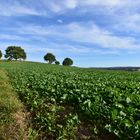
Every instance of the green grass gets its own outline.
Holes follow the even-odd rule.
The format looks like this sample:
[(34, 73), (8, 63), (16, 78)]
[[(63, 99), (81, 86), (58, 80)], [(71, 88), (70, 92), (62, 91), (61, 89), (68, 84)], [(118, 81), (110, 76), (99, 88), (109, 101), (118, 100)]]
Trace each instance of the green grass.
[(22, 103), (19, 101), (18, 97), (13, 90), (11, 85), (9, 81), (9, 78), (7, 77), (7, 73), (4, 69), (0, 69), (0, 139), (2, 140), (15, 139), (19, 139), (23, 136), (24, 130), (20, 130), (22, 129), (21, 126), (20, 126), (22, 122), (18, 122), (16, 121), (21, 121), (23, 120), (18, 117), (23, 117), (23, 112), (22, 114), (23, 107)]

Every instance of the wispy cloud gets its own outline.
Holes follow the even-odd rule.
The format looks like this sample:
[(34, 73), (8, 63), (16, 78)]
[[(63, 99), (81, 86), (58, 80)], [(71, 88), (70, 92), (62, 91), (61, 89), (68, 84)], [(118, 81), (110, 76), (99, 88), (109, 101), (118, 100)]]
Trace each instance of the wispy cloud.
[(43, 0), (44, 5), (45, 3), (46, 9), (47, 7), (50, 11), (55, 12), (60, 12), (71, 9), (75, 9), (76, 8), (78, 3), (77, 0), (63, 0), (59, 1), (55, 0), (47, 1)]
[(124, 0), (60, 0), (62, 1), (54, 0), (0, 0), (0, 17), (1, 21), (0, 26), (0, 49), (4, 51), (5, 47), (9, 45), (18, 45), (23, 46), (28, 53), (34, 55), (39, 53), (43, 54), (48, 51), (56, 53), (58, 55), (62, 55), (63, 57), (69, 54), (76, 57), (83, 58), (88, 56), (93, 57), (94, 55), (101, 56), (101, 57), (110, 55), (111, 56), (126, 55), (130, 55), (139, 54), (140, 50), (140, 42), (139, 38), (140, 28), (139, 26), (140, 22), (140, 15), (139, 13), (140, 1)]
[(139, 27), (140, 23), (140, 14), (138, 13), (134, 13), (136, 14), (132, 14), (127, 16), (123, 18), (121, 18), (121, 22), (117, 23), (119, 24), (114, 25), (114, 30), (125, 32), (130, 34), (131, 35), (135, 35), (135, 32), (137, 36), (137, 33), (140, 33), (140, 25)]
[(24, 41), (29, 40), (27, 38), (17, 35), (4, 34), (0, 34), (0, 40), (9, 40), (7, 41), (11, 40), (20, 41)]
[(28, 2), (28, 4), (26, 3), (22, 0), (21, 1), (17, 0), (1, 0), (0, 3), (0, 15), (3, 16), (14, 16), (29, 15), (44, 15), (46, 14), (45, 10), (37, 9), (37, 8), (32, 2), (34, 1), (30, 0)]
[(59, 23), (63, 23), (63, 20), (59, 19), (56, 21)]
[[(51, 12), (57, 14), (63, 14), (69, 10), (74, 10), (76, 9), (82, 11), (89, 11), (93, 9), (94, 10), (95, 7), (102, 7), (103, 10), (104, 8), (109, 11), (118, 10), (122, 9), (126, 10), (128, 8), (132, 8), (135, 10), (134, 8), (138, 7), (140, 4), (140, 2), (138, 1), (132, 2), (132, 0), (92, 0), (60, 0), (62, 1), (54, 0), (27, 0), (29, 1), (21, 0), (1, 0), (0, 3), (0, 15), (6, 16), (10, 16), (29, 15), (41, 15), (45, 16), (50, 14)], [(87, 10), (84, 9), (86, 8)], [(94, 8), (93, 7), (94, 5)]]
[(127, 36), (118, 36), (116, 35), (112, 32), (100, 27), (93, 23), (89, 23), (85, 24), (81, 23), (71, 23), (69, 24), (58, 26), (58, 25), (46, 27), (44, 27), (32, 25), (21, 27), (19, 32), (24, 34), (24, 33), (32, 35), (40, 36), (45, 38), (50, 37), (52, 36), (57, 38), (58, 39), (62, 39), (69, 42), (69, 41), (73, 41), (86, 44), (91, 43), (93, 48), (95, 44), (102, 48), (114, 49), (125, 50), (135, 50), (140, 49), (139, 44), (139, 43), (135, 38)]

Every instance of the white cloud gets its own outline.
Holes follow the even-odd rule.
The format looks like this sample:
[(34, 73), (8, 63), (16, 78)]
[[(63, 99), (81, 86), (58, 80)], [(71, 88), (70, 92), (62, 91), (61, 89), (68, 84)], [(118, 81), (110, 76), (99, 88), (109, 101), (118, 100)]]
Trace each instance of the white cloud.
[(118, 24), (114, 25), (114, 28), (115, 30), (124, 32), (125, 30), (125, 32), (131, 34), (129, 35), (133, 34), (132, 35), (134, 34), (135, 36), (135, 33), (140, 33), (140, 25), (139, 27), (140, 23), (140, 14), (136, 13), (134, 14), (132, 14), (127, 16), (123, 18), (121, 18), (120, 22)]
[(0, 34), (0, 40), (13, 40), (24, 41), (28, 39), (17, 35), (4, 34)]
[(102, 51), (102, 49), (95, 48), (93, 47), (94, 48), (84, 45), (86, 46), (82, 45), (71, 45), (66, 42), (67, 43), (59, 43), (47, 42), (46, 40), (46, 43), (39, 46), (35, 44), (22, 42), (17, 44), (18, 43), (12, 43), (14, 42), (8, 43), (5, 42), (1, 43), (0, 50), (2, 50), (3, 53), (6, 53), (4, 52), (7, 47), (13, 45), (21, 46), (28, 54), (32, 54), (41, 53), (45, 54), (47, 52), (52, 52), (56, 54), (57, 55), (61, 55), (61, 54), (65, 55), (69, 54), (80, 55), (87, 55), (92, 54), (92, 53), (101, 55), (112, 54), (119, 54), (119, 51), (115, 50), (106, 50)]
[(19, 2), (21, 1), (15, 0), (8, 0), (10, 1), (4, 0), (6, 1), (2, 0), (1, 0), (0, 5), (0, 15), (5, 16), (13, 16), (28, 15), (44, 15), (47, 13), (43, 10), (39, 9), (38, 10), (33, 3), (32, 7), (30, 4), (30, 0), (28, 4), (24, 3)]
[(59, 19), (56, 21), (59, 23), (63, 23), (63, 20)]
[(44, 54), (48, 52), (51, 52), (57, 55), (61, 55), (61, 54), (65, 55), (69, 54), (78, 55), (85, 55), (94, 54), (105, 55), (110, 54), (117, 55), (121, 52), (114, 50), (108, 50), (102, 51), (102, 49), (92, 48), (85, 46), (75, 45), (75, 46), (67, 44), (68, 43), (63, 44), (59, 43), (55, 43), (49, 42), (45, 44), (49, 47), (43, 46), (39, 47), (35, 45), (20, 44), (20, 46), (22, 46), (28, 54), (29, 53), (33, 53), (31, 54), (40, 53), (44, 53)]
[(69, 24), (63, 25), (59, 25), (44, 27), (32, 25), (21, 27), (19, 31), (17, 28), (18, 33), (33, 35), (37, 37), (41, 37), (45, 39), (43, 40), (47, 40), (47, 37), (54, 37), (61, 40), (61, 39), (66, 41), (65, 42), (73, 41), (86, 44), (91, 43), (94, 49), (94, 46), (98, 46), (102, 48), (105, 48), (115, 50), (135, 50), (140, 49), (139, 44), (139, 43), (135, 38), (127, 36), (117, 36), (110, 31), (104, 29), (98, 26), (93, 23), (82, 24), (78, 23), (71, 23)]
[(47, 1), (45, 0), (43, 1), (47, 8), (49, 8), (49, 10), (58, 13), (56, 12), (60, 12), (68, 9), (72, 9), (76, 8), (78, 3), (77, 2), (76, 0), (63, 0), (59, 1), (55, 0)]
[[(49, 16), (50, 13), (59, 14), (63, 14), (68, 11), (71, 10), (76, 10), (75, 13), (75, 15), (78, 11), (82, 12), (84, 11), (86, 12), (94, 10), (96, 7), (97, 9), (101, 8), (101, 9), (106, 11), (107, 12), (111, 12), (115, 11), (119, 12), (120, 10), (120, 9), (126, 12), (126, 11), (128, 12), (131, 10), (129, 9), (134, 10), (140, 6), (140, 1), (138, 1), (138, 0), (134, 2), (131, 0), (60, 0), (62, 1), (54, 0), (30, 0), (26, 1), (20, 0), (1, 0), (0, 5), (0, 15), (8, 16), (27, 15), (38, 15)], [(52, 14), (51, 15), (52, 17)]]
[[(97, 7), (101, 9), (107, 8), (110, 11), (114, 10), (117, 13), (112, 13), (117, 15), (119, 15), (120, 19), (116, 19), (119, 21), (115, 27), (118, 30), (134, 32), (140, 32), (140, 26), (139, 28), (140, 20), (140, 14), (131, 13), (128, 17), (128, 13), (130, 13), (133, 8), (136, 9), (140, 4), (138, 1), (132, 3), (132, 0), (81, 0), (63, 0), (59, 1), (55, 0), (47, 1), (49, 0), (40, 0), (40, 2), (31, 0), (25, 2), (21, 2), (16, 0), (10, 0), (10, 3), (0, 3), (0, 15), (4, 15), (6, 16), (27, 14), (32, 15), (46, 15), (48, 11), (56, 14), (61, 13), (63, 14), (65, 11), (77, 9), (81, 11), (85, 8), (87, 12)], [(122, 36), (118, 36), (112, 31), (110, 31), (93, 23), (90, 23), (86, 20), (85, 23), (72, 22), (72, 23), (64, 25), (65, 24), (53, 25), (47, 27), (43, 27), (39, 25), (32, 25), (34, 24), (26, 25), (22, 25), (21, 27), (15, 28), (14, 34), (19, 33), (22, 35), (31, 35), (32, 39), (35, 38), (39, 40), (46, 41), (48, 37), (56, 37), (57, 39), (61, 39), (67, 42), (74, 41), (79, 43), (88, 44), (88, 43), (92, 44), (95, 52), (100, 52), (100, 50), (95, 51), (94, 45), (102, 48), (106, 48), (111, 50), (110, 52), (118, 50), (139, 50), (140, 48), (139, 46), (140, 42), (136, 39), (128, 35)], [(71, 47), (67, 45), (68, 43), (62, 45), (70, 49), (69, 50), (77, 52), (88, 52), (92, 50), (87, 47), (79, 46), (81, 47)], [(11, 37), (10, 35), (0, 35), (1, 38), (6, 38), (10, 40), (10, 37), (14, 39), (21, 40), (23, 37), (14, 35), (16, 36)], [(57, 22), (59, 23), (63, 23), (63, 19), (58, 19)], [(119, 10), (121, 11), (123, 16), (120, 16)], [(127, 9), (126, 14), (124, 11)], [(71, 14), (77, 13), (76, 12)], [(56, 45), (51, 45), (54, 46)]]
[[(99, 8), (106, 10), (106, 12), (110, 12), (111, 10), (111, 12), (115, 11), (119, 12), (121, 10), (126, 11), (126, 10), (128, 11), (133, 9), (134, 10), (135, 8), (140, 6), (140, 1), (136, 1), (134, 2), (131, 0), (60, 0), (62, 1), (52, 0), (50, 1), (42, 0), (46, 6), (46, 7), (48, 10), (58, 14), (59, 13), (63, 13), (63, 12), (68, 10), (77, 9), (81, 11), (81, 13), (84, 9), (86, 12), (93, 10), (98, 7)], [(87, 10), (85, 10), (86, 7)]]
[(69, 24), (65, 29), (62, 30), (66, 30), (70, 33), (63, 35), (65, 36), (69, 37), (68, 38), (73, 40), (76, 41), (88, 43), (92, 43), (100, 46), (104, 48), (117, 49), (138, 49), (140, 48), (139, 45), (135, 39), (131, 37), (121, 37), (117, 36), (110, 32), (101, 28), (94, 24), (92, 25), (88, 25), (86, 26), (80, 25), (76, 23), (71, 23), (73, 24)]
[(84, 5), (91, 5), (104, 6), (116, 6), (120, 5), (121, 1), (122, 0), (87, 0), (83, 1), (79, 0), (79, 4)]
[(93, 6), (92, 8), (94, 9), (94, 6), (98, 6), (113, 7), (125, 7), (135, 5), (135, 6), (139, 4), (140, 4), (140, 2), (133, 2), (132, 4), (132, 0), (95, 0), (63, 0), (59, 1), (55, 0), (42, 0), (38, 1), (34, 0), (23, 1), (15, 0), (1, 0), (0, 5), (0, 15), (8, 16), (17, 15), (21, 15), (25, 14), (30, 15), (48, 15), (49, 12), (60, 13), (65, 11), (74, 9), (83, 7), (92, 6)]

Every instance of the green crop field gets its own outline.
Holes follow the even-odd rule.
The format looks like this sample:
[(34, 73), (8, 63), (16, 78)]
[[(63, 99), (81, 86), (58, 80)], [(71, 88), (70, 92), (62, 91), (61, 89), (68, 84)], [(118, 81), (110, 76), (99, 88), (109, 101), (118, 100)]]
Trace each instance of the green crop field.
[(37, 135), (36, 139), (55, 140), (79, 140), (81, 139), (92, 140), (100, 138), (105, 139), (117, 139), (126, 140), (130, 139), (135, 140), (140, 140), (140, 72), (113, 71), (88, 69), (60, 66), (29, 62), (0, 62), (0, 68), (4, 68), (8, 73), (12, 84), (19, 97), (26, 107), (30, 114), (32, 122), (32, 126), (38, 135)]

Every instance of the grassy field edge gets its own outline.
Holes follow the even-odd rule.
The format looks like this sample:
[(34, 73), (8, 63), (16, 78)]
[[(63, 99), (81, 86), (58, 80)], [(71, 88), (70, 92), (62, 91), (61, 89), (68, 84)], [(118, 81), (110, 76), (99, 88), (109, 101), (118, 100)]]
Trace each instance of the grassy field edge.
[(7, 73), (4, 69), (0, 69), (0, 139), (3, 140), (17, 139), (15, 140), (24, 139), (22, 140), (26, 139), (27, 135), (27, 128), (26, 115), (25, 110), (22, 103), (21, 102), (18, 98), (17, 94), (14, 92), (10, 83), (9, 78), (7, 75)]

